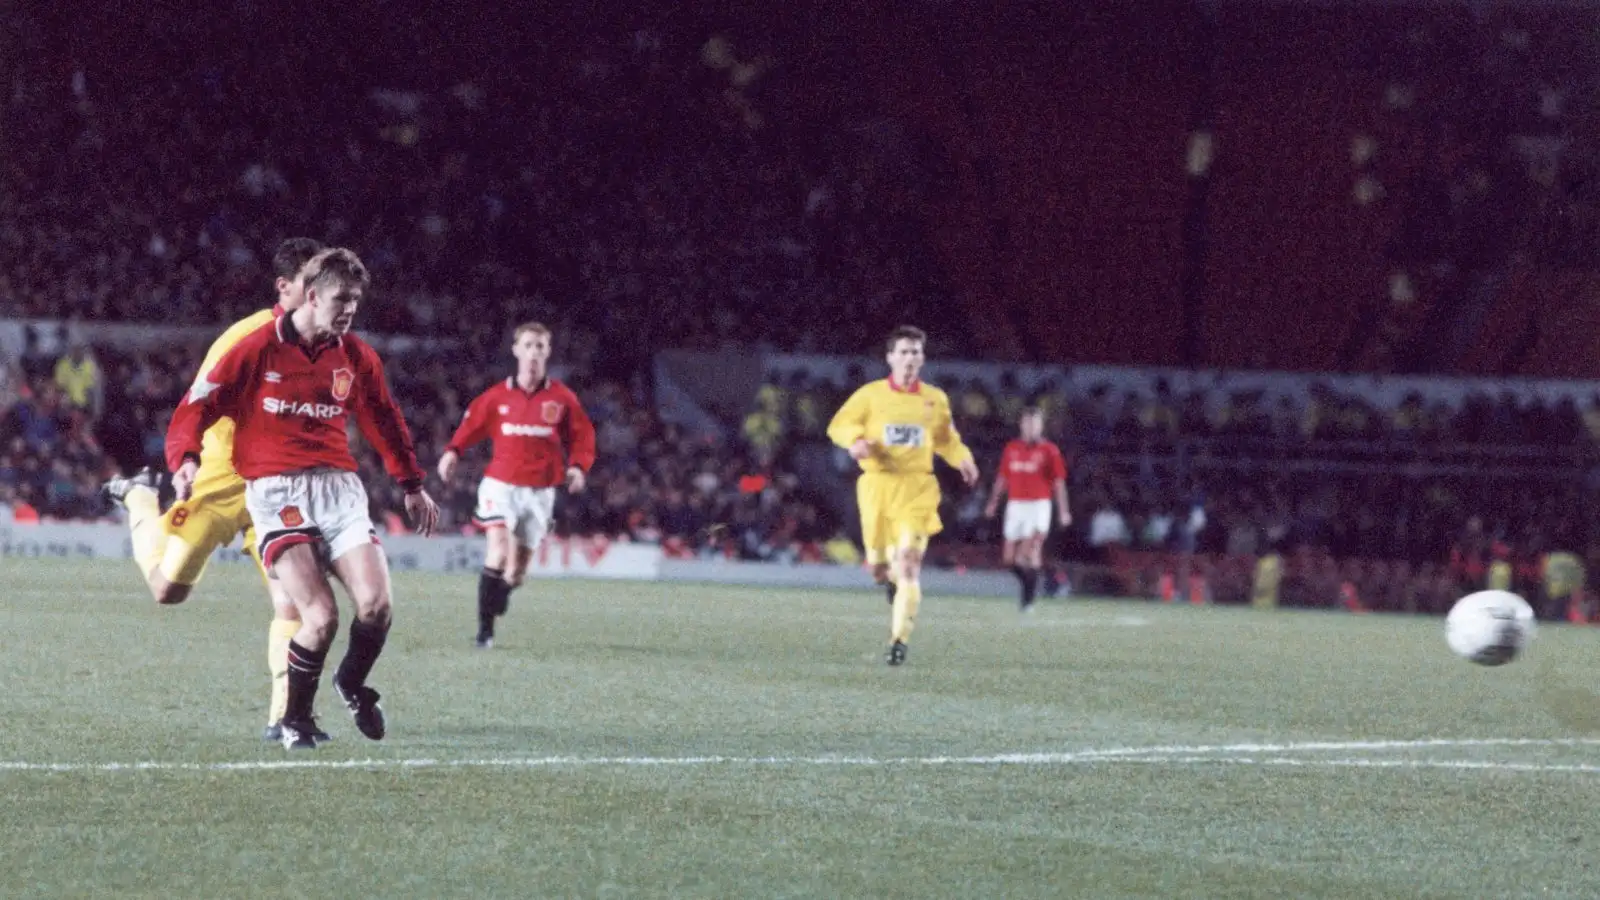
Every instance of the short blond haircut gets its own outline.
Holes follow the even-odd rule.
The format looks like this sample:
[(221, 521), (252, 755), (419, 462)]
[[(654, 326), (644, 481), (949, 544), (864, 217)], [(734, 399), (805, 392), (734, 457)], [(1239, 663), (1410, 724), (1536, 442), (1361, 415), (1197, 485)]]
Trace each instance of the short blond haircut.
[(551, 336), (551, 332), (549, 328), (541, 322), (534, 321), (530, 321), (517, 326), (513, 334), (513, 342), (520, 340), (521, 336), (526, 333), (531, 333), (537, 335)]
[(367, 289), (371, 282), (370, 273), (357, 255), (351, 250), (341, 247), (331, 247), (318, 252), (308, 260), (302, 270), (305, 286), (309, 289), (329, 280), (336, 280), (346, 286)]

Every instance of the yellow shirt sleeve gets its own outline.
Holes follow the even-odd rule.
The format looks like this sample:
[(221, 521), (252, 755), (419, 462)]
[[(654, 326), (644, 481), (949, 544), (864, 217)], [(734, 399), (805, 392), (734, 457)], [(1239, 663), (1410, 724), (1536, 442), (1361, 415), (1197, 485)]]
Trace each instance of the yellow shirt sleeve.
[(935, 453), (953, 467), (958, 467), (961, 463), (973, 459), (973, 453), (964, 443), (954, 423), (948, 396), (941, 391), (937, 396), (937, 405), (936, 414), (938, 419), (932, 435), (933, 448)]
[(847, 449), (857, 440), (866, 437), (868, 430), (868, 418), (871, 411), (870, 384), (857, 389), (836, 412), (827, 429), (828, 438), (839, 447)]

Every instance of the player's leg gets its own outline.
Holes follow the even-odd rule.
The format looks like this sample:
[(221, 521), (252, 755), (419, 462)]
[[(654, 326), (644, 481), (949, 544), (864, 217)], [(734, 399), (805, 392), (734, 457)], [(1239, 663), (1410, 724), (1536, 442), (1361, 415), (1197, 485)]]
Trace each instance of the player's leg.
[(862, 534), (863, 549), (867, 564), (871, 566), (874, 583), (884, 587), (888, 603), (893, 604), (895, 591), (893, 576), (893, 548), (891, 542), (891, 531), (886, 522), (885, 511), (885, 476), (869, 473), (859, 476), (857, 483), (857, 495)]
[(1011, 572), (1018, 582), (1019, 602), (1024, 609), (1028, 606), (1028, 575), (1023, 560), (1026, 554), (1026, 537), (1023, 520), (1024, 504), (1014, 499), (1008, 499), (1005, 509), (1002, 528), (1004, 542), (1002, 556), (1002, 562)]
[(484, 650), (493, 646), (495, 618), (508, 609), (509, 587), (505, 579), (505, 573), (512, 554), (512, 541), (509, 529), (502, 523), (489, 526), (486, 532), (485, 564), (481, 573), (478, 588), (478, 631), (476, 637), (476, 645)]
[(236, 485), (224, 488), (217, 483), (197, 483), (196, 493), (187, 501), (174, 504), (159, 522), (161, 536), (159, 560), (147, 573), (147, 585), (156, 601), (164, 606), (184, 602), (201, 579), (214, 552), (231, 544), (238, 532), (238, 521), (244, 517), (242, 490), (244, 484), (235, 477)]
[(1022, 584), (1021, 608), (1026, 611), (1031, 608), (1036, 598), (1042, 571), (1042, 550), (1046, 535), (1037, 531), (1022, 541), (1018, 557), (1018, 563)]
[(909, 641), (922, 597), (920, 578), (923, 559), (928, 542), (928, 535), (919, 533), (914, 527), (901, 527), (894, 556), (895, 566), (893, 571), (895, 588), (891, 618), (891, 639), (888, 661), (890, 665), (901, 665), (906, 659)]
[(486, 477), (480, 481), (474, 520), (486, 532), (485, 562), (478, 585), (478, 630), (475, 641), (480, 649), (493, 647), (494, 619), (503, 613), (508, 603), (509, 593), (505, 579), (506, 567), (510, 557), (510, 540), (508, 517), (511, 513), (511, 486), (495, 479)]
[(1044, 536), (1048, 529), (1049, 501), (1012, 501), (1007, 504), (1004, 526), (1004, 536), (1011, 551), (1009, 565), (1019, 584), (1021, 609), (1029, 610), (1036, 596), (1040, 578), (1041, 555)]
[(347, 650), (334, 677), (333, 686), (364, 736), (377, 741), (386, 734), (386, 726), (378, 692), (368, 685), (368, 678), (387, 640), (391, 621), (391, 584), (388, 563), (368, 514), (368, 497), (358, 475), (347, 472), (312, 475), (313, 495), (318, 499), (316, 514), (332, 569), (343, 583), (355, 608)]
[(315, 746), (314, 702), (324, 665), (338, 625), (338, 610), (324, 564), (323, 545), (326, 539), (315, 502), (323, 492), (313, 490), (316, 475), (302, 474), (291, 476), (271, 476), (249, 481), (245, 493), (245, 505), (259, 543), (256, 551), (264, 568), (283, 596), (292, 602), (300, 624), (289, 637), (286, 649), (286, 685), (284, 714), (281, 721), (282, 741), (287, 749), (307, 749)]
[(350, 627), (348, 648), (333, 679), (335, 690), (351, 712), (360, 731), (368, 738), (378, 740), (385, 736), (386, 726), (378, 692), (368, 685), (368, 678), (385, 645), (392, 621), (391, 582), (386, 557), (381, 546), (369, 537), (366, 543), (345, 549), (330, 541), (334, 570), (346, 586), (355, 609), (355, 615)]
[[(210, 528), (208, 517), (195, 517), (199, 506), (193, 501), (176, 504), (163, 515), (159, 505), (160, 476), (147, 466), (132, 476), (116, 476), (102, 485), (106, 495), (127, 508), (132, 556), (153, 598), (161, 605), (172, 605), (184, 602), (198, 580), (212, 549), (205, 537)], [(184, 537), (184, 547), (169, 548), (169, 540), (175, 533)]]
[(159, 501), (160, 475), (147, 466), (130, 476), (116, 476), (106, 481), (101, 487), (104, 494), (127, 510), (133, 557), (140, 573), (148, 583), (161, 558), (165, 538)]
[(513, 540), (510, 556), (506, 569), (506, 582), (509, 589), (513, 591), (525, 583), (532, 564), (534, 553), (534, 545), (525, 542), (521, 539)]
[(890, 501), (897, 512), (893, 518), (895, 561), (894, 575), (896, 586), (891, 623), (891, 642), (888, 658), (889, 665), (901, 665), (906, 659), (909, 640), (922, 599), (920, 578), (923, 560), (931, 536), (943, 529), (937, 510), (940, 498), (937, 480), (929, 475), (907, 476), (900, 478)]
[[(300, 626), (300, 617), (292, 598), (279, 580), (271, 578), (261, 563), (254, 528), (247, 525), (244, 532), (244, 547), (261, 576), (273, 608), (273, 617), (269, 625), (267, 640), (267, 659), (270, 676), (270, 693), (267, 723), (262, 737), (269, 742), (278, 742), (282, 735), (281, 723), (287, 711), (289, 643), (295, 636)], [(319, 742), (330, 740), (331, 736), (319, 728), (312, 736)]]
[(1019, 558), (1019, 551), (1023, 551), (1022, 542), (1018, 538), (1016, 523), (1016, 501), (1007, 501), (1003, 522), (1002, 565), (1010, 571), (1017, 580), (1019, 588), (1019, 601), (1026, 605), (1026, 574)]
[[(511, 490), (506, 525), (501, 531), (502, 543), (495, 553), (501, 577), (494, 614), (501, 617), (508, 612), (510, 595), (522, 585), (531, 566), (534, 550), (542, 544), (553, 517), (555, 490), (551, 488), (534, 488), (518, 487)], [(486, 571), (489, 558), (486, 553)]]
[(270, 572), (295, 604), (301, 622), (286, 647), (287, 668), (285, 710), (280, 724), (282, 741), (288, 749), (309, 749), (316, 746), (315, 733), (314, 702), (328, 653), (337, 630), (338, 614), (334, 594), (325, 574), (313, 533), (284, 547), (286, 538), (269, 534), (263, 543), (263, 556)]

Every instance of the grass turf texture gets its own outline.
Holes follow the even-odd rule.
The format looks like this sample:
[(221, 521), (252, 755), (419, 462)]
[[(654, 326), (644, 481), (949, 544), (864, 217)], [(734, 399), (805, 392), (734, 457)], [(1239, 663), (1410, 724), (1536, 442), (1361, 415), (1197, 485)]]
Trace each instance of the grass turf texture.
[[(476, 579), (408, 575), (397, 582), (397, 627), (373, 676), (389, 715), (390, 738), (378, 744), (361, 739), (325, 682), (318, 705), (336, 743), (294, 757), (258, 740), (265, 708), (265, 597), (249, 568), (216, 566), (188, 605), (159, 609), (142, 593), (130, 564), (0, 560), (0, 721), (0, 895), (273, 897), (288, 888), (331, 896), (1426, 897), (1600, 897), (1594, 810), (1600, 805), (1599, 701), (1591, 690), (1596, 635), (1585, 629), (1543, 626), (1526, 659), (1500, 669), (1477, 668), (1447, 653), (1441, 620), (1053, 601), (1025, 622), (1006, 601), (927, 598), (906, 668), (882, 664), (888, 609), (870, 586), (852, 594), (586, 582), (537, 582), (517, 592), (491, 652), (472, 649)], [(138, 772), (98, 766), (142, 761), (168, 767)], [(1518, 744), (1446, 743), (1506, 738)]]

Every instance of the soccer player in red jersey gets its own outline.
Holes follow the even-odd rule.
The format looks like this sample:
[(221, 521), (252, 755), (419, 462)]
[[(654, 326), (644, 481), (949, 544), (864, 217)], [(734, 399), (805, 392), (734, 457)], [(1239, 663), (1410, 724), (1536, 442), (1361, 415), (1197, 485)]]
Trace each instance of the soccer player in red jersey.
[(271, 577), (279, 580), (299, 610), (301, 625), (290, 642), (287, 708), (281, 724), (283, 745), (290, 750), (315, 748), (313, 702), (325, 660), (338, 628), (338, 613), (325, 565), (342, 580), (356, 609), (347, 650), (332, 684), (365, 736), (381, 740), (386, 730), (378, 693), (366, 681), (383, 647), (391, 623), (391, 585), (386, 559), (369, 516), (368, 501), (349, 442), (346, 423), (352, 418), (379, 452), (390, 475), (404, 486), (406, 510), (420, 533), (432, 533), (439, 509), (422, 488), (423, 477), (404, 418), (389, 390), (377, 352), (348, 331), (371, 278), (353, 252), (337, 247), (317, 254), (305, 265), (305, 304), (246, 336), (195, 382), (171, 419), (165, 451), (178, 500), (186, 500), (194, 487), (204, 432), (224, 415), (236, 422), (233, 467), (246, 481), (246, 505), (257, 535), (259, 558)]
[(512, 351), (517, 361), (517, 374), (489, 388), (472, 401), (439, 462), (438, 473), (444, 483), (451, 482), (463, 453), (484, 440), (492, 440), (492, 457), (479, 487), (475, 521), (486, 530), (488, 543), (478, 591), (479, 628), (475, 642), (480, 649), (492, 648), (495, 618), (506, 613), (511, 592), (523, 582), (534, 553), (549, 529), (554, 507), (555, 485), (564, 484), (569, 492), (581, 492), (595, 457), (595, 431), (590, 419), (572, 390), (547, 375), (552, 333), (542, 323), (530, 322), (515, 328)]
[(1043, 413), (1035, 407), (1022, 412), (1019, 425), (1020, 437), (1009, 442), (1004, 448), (985, 515), (994, 518), (1002, 495), (1008, 496), (1003, 527), (1002, 561), (1018, 579), (1021, 591), (1021, 607), (1025, 611), (1032, 607), (1039, 583), (1043, 547), (1051, 526), (1051, 496), (1055, 499), (1058, 523), (1064, 528), (1071, 524), (1066, 485), (1066, 466), (1059, 447), (1043, 438)]

